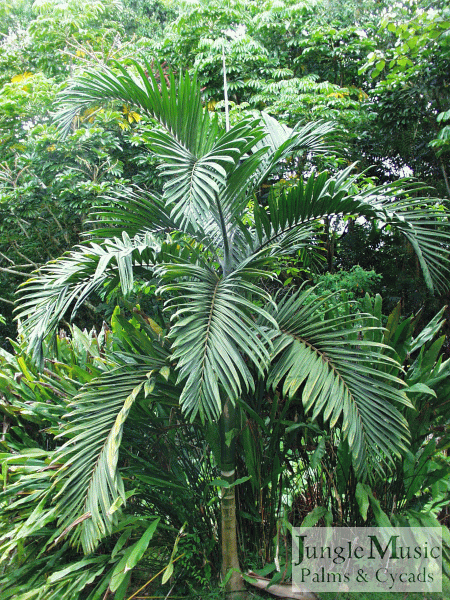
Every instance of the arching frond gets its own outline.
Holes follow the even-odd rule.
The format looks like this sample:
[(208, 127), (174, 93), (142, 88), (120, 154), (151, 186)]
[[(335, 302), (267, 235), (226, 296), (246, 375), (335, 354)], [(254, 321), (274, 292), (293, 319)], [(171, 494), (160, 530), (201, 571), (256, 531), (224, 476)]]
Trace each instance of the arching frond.
[(408, 435), (407, 423), (394, 403), (409, 405), (401, 380), (387, 372), (386, 366), (399, 365), (389, 355), (380, 353), (380, 343), (364, 339), (367, 317), (347, 316), (324, 318), (324, 304), (333, 297), (317, 298), (313, 288), (306, 291), (302, 290), (280, 302), (275, 316), (279, 327), (279, 333), (274, 340), (274, 358), (267, 383), (274, 388), (281, 385), (282, 393), (291, 397), (298, 393), (301, 397), (306, 411), (310, 411), (313, 420), (320, 414), (333, 428), (339, 421), (350, 446), (356, 470), (362, 477), (384, 460), (403, 451)]
[(60, 108), (54, 117), (62, 133), (67, 133), (75, 117), (82, 111), (94, 104), (102, 104), (106, 101), (117, 100), (136, 107), (155, 119), (182, 144), (195, 155), (209, 151), (214, 142), (217, 127), (209, 112), (203, 110), (201, 94), (195, 75), (192, 79), (188, 75), (180, 76), (177, 85), (173, 73), (164, 73), (161, 67), (155, 67), (144, 60), (144, 68), (137, 61), (130, 61), (132, 70), (127, 70), (118, 62), (114, 63), (115, 71), (105, 67), (101, 70), (87, 70), (81, 75), (74, 78), (58, 97)]
[(130, 238), (124, 233), (121, 239), (108, 240), (101, 246), (94, 243), (84, 246), (80, 246), (63, 257), (44, 266), (37, 275), (24, 283), (19, 291), (20, 299), (16, 317), (22, 320), (22, 325), (29, 338), (29, 347), (33, 352), (33, 357), (42, 368), (43, 358), (42, 341), (54, 331), (62, 317), (70, 310), (73, 318), (78, 309), (91, 294), (109, 282), (113, 285), (120, 283), (124, 294), (128, 293), (132, 288), (135, 274), (139, 273), (149, 279), (153, 276), (153, 269), (156, 254), (162, 250), (159, 242), (149, 234)]
[(230, 175), (228, 179), (227, 185), (220, 198), (221, 204), (229, 226), (234, 228), (245, 213), (250, 193), (258, 189), (275, 167), (279, 166), (290, 155), (296, 151), (307, 151), (319, 154), (331, 149), (328, 140), (335, 127), (332, 123), (315, 122), (292, 129), (280, 123), (269, 115), (263, 112), (262, 117), (264, 137), (253, 146), (252, 151)]
[(220, 278), (211, 270), (188, 264), (166, 265), (161, 268), (162, 277), (174, 280), (159, 291), (176, 293), (175, 297), (167, 302), (167, 306), (175, 310), (172, 316), (173, 324), (170, 335), (173, 349), (172, 360), (177, 362), (179, 380), (184, 385), (180, 400), (183, 410), (193, 418), (199, 411), (210, 420), (217, 419), (221, 413), (224, 394), (234, 402), (243, 389), (253, 389), (254, 382), (244, 356), (262, 372), (269, 362), (268, 340), (263, 331), (254, 327), (253, 314), (260, 312), (267, 319), (273, 320), (265, 311), (259, 308), (248, 299), (249, 293), (267, 301), (267, 296), (262, 290), (248, 280), (255, 273), (250, 269), (246, 272), (235, 272), (224, 278)]
[(253, 214), (255, 226), (252, 239), (247, 233), (247, 238), (253, 251), (257, 252), (267, 245), (275, 244), (284, 252), (295, 246), (297, 238), (302, 236), (302, 228), (319, 219), (335, 215), (354, 215), (378, 220), (401, 232), (410, 242), (417, 254), (423, 271), (426, 283), (430, 289), (445, 289), (448, 285), (448, 276), (450, 272), (450, 212), (443, 207), (443, 202), (429, 197), (417, 197), (418, 192), (424, 190), (422, 185), (407, 179), (358, 192), (355, 186), (359, 175), (351, 176), (352, 165), (332, 178), (328, 173), (312, 174), (305, 183), (301, 181), (280, 195), (270, 194), (267, 211), (255, 202)]
[(67, 131), (74, 117), (82, 110), (95, 103), (116, 100), (133, 104), (163, 125), (163, 130), (155, 130), (146, 136), (150, 146), (162, 162), (161, 170), (168, 179), (165, 185), (165, 203), (170, 210), (171, 216), (180, 228), (201, 224), (207, 214), (212, 215), (221, 227), (221, 207), (217, 205), (216, 199), (226, 186), (226, 177), (247, 151), (264, 136), (258, 121), (251, 119), (242, 121), (226, 132), (219, 129), (216, 116), (210, 116), (209, 111), (203, 109), (200, 90), (195, 78), (191, 81), (188, 75), (181, 77), (176, 86), (173, 73), (165, 75), (159, 67), (159, 79), (153, 74), (151, 65), (145, 62), (145, 71), (138, 63), (133, 61), (134, 74), (115, 62), (116, 72), (105, 68), (101, 71), (88, 71), (75, 79), (60, 95), (61, 107), (55, 118), (62, 130)]
[[(109, 204), (94, 209), (91, 213), (90, 229), (85, 233), (86, 237), (100, 244), (125, 231), (129, 237), (137, 237), (150, 234), (163, 243), (166, 239), (170, 244), (170, 236), (176, 239), (178, 244), (184, 247), (190, 247), (194, 254), (193, 245), (200, 245), (205, 253), (209, 251), (217, 261), (216, 249), (223, 250), (221, 234), (214, 219), (205, 214), (201, 225), (198, 221), (194, 226), (185, 225), (184, 232), (180, 232), (178, 225), (170, 216), (161, 198), (153, 193), (149, 193), (138, 188), (123, 188), (114, 191), (114, 195), (105, 197)], [(167, 261), (171, 262), (170, 256)]]
[[(432, 291), (437, 290), (441, 292), (449, 288), (450, 262), (450, 212), (443, 201), (435, 198), (407, 198), (402, 193), (393, 203), (389, 203), (387, 199), (383, 199), (381, 209), (378, 214), (378, 218), (401, 232), (411, 244), (418, 258), (428, 288)], [(372, 200), (377, 203), (377, 196)]]
[(212, 215), (220, 226), (222, 206), (217, 201), (221, 193), (227, 187), (227, 177), (245, 154), (262, 136), (258, 121), (247, 119), (237, 124), (229, 131), (218, 136), (216, 141), (207, 153), (195, 155), (171, 136), (163, 132), (154, 132), (151, 136), (152, 148), (164, 163), (160, 168), (168, 180), (164, 187), (166, 202), (172, 217), (183, 230), (187, 224), (202, 223), (207, 215)]
[(126, 420), (141, 390), (160, 400), (157, 381), (159, 371), (167, 366), (168, 353), (160, 345), (148, 353), (149, 338), (145, 344), (146, 355), (133, 354), (128, 356), (126, 362), (89, 383), (72, 401), (68, 407), (67, 424), (61, 436), (68, 439), (56, 452), (52, 464), (61, 466), (56, 472), (53, 487), (59, 521), (56, 542), (68, 535), (71, 539), (72, 544), (81, 544), (85, 553), (93, 552), (101, 539), (110, 533), (117, 520), (118, 511), (126, 499), (124, 488), (118, 468), (119, 449)]
[(258, 187), (263, 182), (276, 166), (280, 164), (286, 158), (296, 152), (309, 152), (313, 154), (322, 154), (330, 151), (332, 147), (330, 140), (331, 134), (335, 133), (336, 129), (335, 125), (331, 122), (322, 122), (324, 121), (311, 122), (303, 125), (299, 124), (292, 129), (280, 123), (274, 118), (266, 113), (262, 112), (261, 114), (266, 134), (262, 141), (256, 144), (255, 149), (256, 151), (265, 145), (269, 147), (266, 157), (260, 162), (260, 170), (258, 180), (255, 182)]
[(147, 233), (154, 235), (164, 235), (177, 230), (177, 224), (171, 219), (166, 210), (162, 199), (158, 194), (145, 191), (135, 187), (123, 187), (114, 190), (112, 196), (104, 196), (105, 205), (94, 208), (90, 213), (89, 229), (84, 235), (90, 239), (99, 243), (106, 239), (110, 239), (121, 235), (124, 230), (130, 238)]

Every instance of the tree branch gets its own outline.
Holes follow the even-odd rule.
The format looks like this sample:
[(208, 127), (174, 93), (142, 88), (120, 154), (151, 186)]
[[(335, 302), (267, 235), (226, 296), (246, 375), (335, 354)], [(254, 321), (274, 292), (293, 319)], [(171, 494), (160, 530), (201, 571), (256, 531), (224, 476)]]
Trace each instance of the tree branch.
[(39, 265), (38, 265), (29, 259), (26, 255), (22, 254), (18, 248), (18, 245), (16, 241), (13, 242), (13, 243), (15, 250), (16, 253), (25, 260), (31, 265), (35, 267), (36, 269), (39, 268)]
[(0, 256), (1, 256), (7, 261), (11, 264), (13, 265), (15, 264), (14, 261), (1, 252), (0, 251)]
[(13, 274), (28, 278), (31, 275), (28, 273), (24, 273), (11, 269), (4, 267), (0, 267), (0, 272), (4, 272)]

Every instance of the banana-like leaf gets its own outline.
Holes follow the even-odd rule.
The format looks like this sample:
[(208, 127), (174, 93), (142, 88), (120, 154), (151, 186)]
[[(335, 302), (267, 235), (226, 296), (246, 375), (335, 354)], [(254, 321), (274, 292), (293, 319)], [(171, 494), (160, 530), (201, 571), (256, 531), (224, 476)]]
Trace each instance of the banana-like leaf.
[(245, 278), (252, 275), (250, 268), (247, 272), (235, 272), (221, 279), (213, 270), (190, 264), (165, 265), (161, 270), (161, 277), (174, 280), (161, 288), (160, 292), (176, 292), (176, 297), (167, 301), (167, 307), (173, 308), (171, 335), (173, 349), (172, 360), (177, 361), (179, 381), (185, 381), (180, 400), (183, 410), (193, 419), (199, 411), (210, 420), (218, 419), (221, 413), (224, 394), (234, 402), (243, 390), (254, 389), (253, 378), (244, 358), (245, 356), (262, 374), (269, 361), (268, 339), (263, 330), (255, 328), (253, 315), (259, 313), (274, 324), (270, 315), (249, 300), (249, 294), (267, 301), (267, 295), (258, 287)]
[(411, 405), (403, 389), (404, 384), (400, 379), (383, 371), (384, 366), (397, 364), (394, 358), (378, 352), (382, 344), (364, 339), (364, 333), (368, 328), (362, 325), (367, 317), (341, 316), (323, 320), (323, 308), (333, 295), (318, 299), (313, 288), (284, 298), (278, 305), (276, 317), (280, 331), (274, 340), (273, 361), (267, 384), (274, 388), (282, 384), (282, 393), (290, 397), (299, 392), (306, 410), (311, 412), (313, 420), (320, 414), (334, 427), (339, 421), (350, 446), (358, 475), (365, 476), (370, 469), (404, 450), (408, 434), (407, 423), (394, 404)]

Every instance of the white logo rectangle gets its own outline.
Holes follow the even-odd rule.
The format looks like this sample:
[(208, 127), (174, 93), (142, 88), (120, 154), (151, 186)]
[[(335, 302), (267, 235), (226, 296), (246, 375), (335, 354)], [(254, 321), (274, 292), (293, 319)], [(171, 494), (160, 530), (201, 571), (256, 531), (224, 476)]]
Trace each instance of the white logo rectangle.
[(293, 528), (292, 533), (292, 571), (293, 587), (300, 591), (325, 592), (347, 591), (354, 592), (379, 592), (383, 591), (400, 592), (442, 592), (442, 531), (440, 527), (432, 528), (334, 528), (314, 527), (312, 528)]

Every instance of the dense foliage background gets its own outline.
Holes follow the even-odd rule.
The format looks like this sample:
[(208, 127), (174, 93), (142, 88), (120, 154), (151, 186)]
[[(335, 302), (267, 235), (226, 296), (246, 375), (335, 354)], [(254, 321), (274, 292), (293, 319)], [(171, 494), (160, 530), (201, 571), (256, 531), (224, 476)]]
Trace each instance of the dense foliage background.
[[(316, 171), (334, 172), (354, 163), (353, 173), (361, 173), (360, 190), (410, 175), (430, 186), (424, 194), (441, 199), (450, 198), (450, 9), (446, 1), (387, 2), (383, 0), (294, 2), (217, 0), (191, 2), (150, 0), (67, 0), (11, 0), (0, 7), (0, 393), (3, 427), (1, 436), (3, 485), (0, 547), (3, 564), (0, 587), (6, 598), (49, 598), (107, 598), (108, 588), (120, 600), (166, 566), (165, 595), (170, 578), (192, 592), (214, 586), (218, 579), (219, 478), (214, 432), (183, 418), (175, 395), (154, 414), (144, 402), (124, 430), (120, 463), (130, 500), (124, 513), (99, 548), (85, 556), (56, 529), (56, 515), (46, 495), (62, 440), (58, 438), (69, 402), (83, 386), (118, 365), (117, 354), (130, 355), (137, 371), (150, 342), (165, 325), (162, 302), (151, 282), (137, 278), (126, 297), (119, 285), (99, 291), (77, 312), (74, 326), (63, 320), (40, 374), (12, 317), (16, 290), (32, 273), (85, 239), (92, 209), (137, 186), (146, 191), (163, 192), (163, 181), (147, 139), (155, 123), (128, 105), (114, 103), (83, 112), (63, 140), (53, 121), (56, 97), (71, 77), (89, 67), (128, 65), (131, 59), (156, 61), (178, 73), (198, 74), (204, 105), (224, 122), (223, 60), (226, 65), (231, 124), (264, 110), (288, 126), (319, 120), (335, 122), (339, 133), (333, 151), (315, 156), (307, 152), (294, 154), (257, 196), (264, 205), (270, 187), (280, 191)], [(388, 481), (380, 474), (369, 482), (359, 480), (352, 466), (347, 442), (320, 418), (310, 419), (295, 398), (268, 397), (263, 389), (245, 405), (237, 443), (239, 527), (243, 567), (276, 572), (274, 557), (284, 553), (289, 522), (378, 523), (447, 524), (450, 483), (448, 398), (449, 384), (448, 294), (428, 293), (418, 259), (409, 243), (382, 221), (349, 217), (326, 219), (314, 232), (322, 250), (309, 257), (303, 253), (279, 258), (272, 292), (316, 283), (316, 296), (344, 289), (345, 294), (330, 302), (330, 310), (370, 313), (386, 330), (381, 340), (394, 349), (405, 371), (395, 373), (407, 383), (416, 410), (403, 410), (413, 436), (409, 448), (390, 469)], [(176, 376), (161, 367), (154, 378), (176, 390)], [(145, 396), (152, 394), (150, 378)]]
[[(252, 3), (228, 2), (164, 3), (156, 2), (12, 2), (2, 6), (0, 138), (2, 143), (0, 182), (0, 313), (8, 317), (2, 340), (15, 333), (11, 318), (15, 290), (33, 269), (60, 255), (80, 239), (89, 210), (101, 196), (130, 183), (157, 189), (161, 184), (144, 140), (148, 124), (122, 106), (87, 114), (64, 142), (58, 139), (51, 118), (55, 96), (70, 75), (88, 65), (111, 64), (112, 59), (143, 58), (163, 62), (176, 70), (197, 72), (203, 87), (204, 101), (211, 110), (223, 111), (222, 54), (225, 50), (232, 119), (240, 119), (254, 109), (263, 109), (291, 125), (301, 120), (335, 120), (341, 129), (341, 152), (322, 158), (317, 168), (335, 168), (348, 162), (357, 162), (356, 168), (381, 181), (391, 181), (400, 175), (411, 175), (431, 186), (436, 197), (449, 197), (449, 61), (448, 8), (445, 2), (405, 2), (392, 5), (381, 2)], [(327, 261), (320, 270), (331, 272), (348, 271), (356, 265), (381, 275), (377, 288), (390, 304), (387, 313), (401, 297), (407, 312), (418, 309), (426, 297), (422, 281), (408, 247), (378, 223), (349, 221), (326, 223)], [(292, 169), (300, 175), (312, 167), (307, 156), (298, 157)]]

